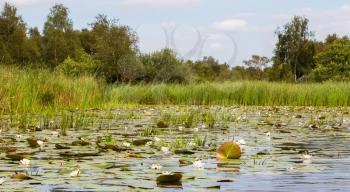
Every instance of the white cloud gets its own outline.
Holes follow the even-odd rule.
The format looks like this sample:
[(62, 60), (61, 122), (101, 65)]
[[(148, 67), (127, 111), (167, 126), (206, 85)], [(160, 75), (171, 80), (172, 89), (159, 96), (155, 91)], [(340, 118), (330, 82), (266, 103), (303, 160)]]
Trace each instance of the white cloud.
[(212, 24), (212, 26), (214, 29), (226, 31), (234, 31), (243, 30), (247, 28), (247, 24), (246, 20), (240, 19), (228, 19)]
[(47, 2), (51, 2), (53, 1), (45, 0), (0, 0), (0, 5), (2, 5), (6, 2), (7, 2), (16, 6), (28, 6), (35, 5)]
[(165, 8), (186, 7), (194, 5), (200, 2), (202, 0), (123, 0), (119, 5), (126, 7), (139, 8), (147, 7), (158, 8)]

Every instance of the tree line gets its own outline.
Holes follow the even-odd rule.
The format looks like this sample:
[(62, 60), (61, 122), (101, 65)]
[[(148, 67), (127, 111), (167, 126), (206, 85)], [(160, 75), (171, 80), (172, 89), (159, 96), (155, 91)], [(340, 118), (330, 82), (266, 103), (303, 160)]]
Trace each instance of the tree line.
[(61, 4), (56, 4), (51, 8), (44, 25), (43, 32), (36, 28), (28, 28), (21, 16), (17, 14), (17, 8), (6, 2), (0, 16), (0, 65), (14, 65), (29, 68), (46, 68), (58, 73), (62, 73), (69, 76), (92, 75), (109, 83), (181, 83), (211, 81), (258, 80), (298, 82), (303, 81), (317, 81), (336, 80), (345, 81), (350, 79), (350, 41), (348, 37), (339, 37), (334, 34), (329, 36), (323, 41), (314, 40), (314, 33), (308, 29), (308, 18), (296, 16), (288, 23), (276, 31), (277, 42), (272, 58), (257, 55), (253, 55), (250, 59), (243, 61), (244, 66), (231, 67), (226, 63), (221, 63), (213, 57), (205, 57), (196, 61), (179, 58), (173, 50), (166, 48), (162, 50), (147, 54), (139, 52), (137, 34), (128, 26), (120, 24), (117, 20), (111, 19), (104, 15), (98, 15), (88, 27), (80, 30), (74, 29), (73, 22), (69, 17), (69, 9)]

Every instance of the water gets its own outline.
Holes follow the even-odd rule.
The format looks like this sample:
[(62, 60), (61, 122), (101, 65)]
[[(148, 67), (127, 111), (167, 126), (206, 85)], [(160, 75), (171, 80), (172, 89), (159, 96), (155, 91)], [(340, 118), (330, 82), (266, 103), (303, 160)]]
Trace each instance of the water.
[[(161, 191), (203, 191), (207, 190), (234, 191), (344, 191), (350, 190), (350, 116), (347, 108), (307, 108), (285, 107), (276, 108), (260, 107), (207, 107), (155, 106), (136, 109), (122, 109), (110, 111), (100, 111), (72, 112), (75, 119), (73, 128), (67, 130), (67, 136), (55, 136), (51, 132), (59, 131), (61, 116), (52, 117), (50, 127), (41, 131), (30, 132), (17, 128), (20, 122), (14, 121), (10, 122), (10, 116), (1, 116), (2, 130), (0, 140), (0, 177), (6, 177), (7, 181), (0, 186), (2, 191), (142, 191), (156, 190)], [(244, 139), (247, 143), (242, 146), (243, 152), (241, 159), (222, 162), (215, 160), (215, 151), (224, 141)], [(126, 151), (104, 151), (96, 147), (95, 143), (98, 137), (111, 139), (120, 147), (125, 142), (131, 143), (135, 140), (147, 138), (153, 140), (152, 145), (130, 146), (128, 152), (139, 158), (127, 157)], [(179, 172), (183, 174), (181, 185), (173, 186), (158, 186), (155, 179), (164, 171)], [(34, 153), (28, 158), (32, 161), (29, 166), (19, 165), (19, 161), (13, 161), (6, 156), (5, 147), (16, 147), (18, 152)], [(196, 114), (193, 126), (179, 129), (182, 120), (175, 121), (192, 113)], [(28, 147), (26, 139), (35, 136), (45, 141), (42, 149)], [(168, 128), (156, 128), (156, 122), (167, 114), (174, 119)], [(192, 164), (180, 166), (179, 159), (191, 161), (201, 158), (205, 169), (194, 168)], [(32, 180), (19, 181), (9, 178), (15, 171), (28, 173)], [(178, 149), (185, 149), (195, 153), (190, 155), (170, 153), (165, 153), (160, 150), (161, 146), (169, 147), (171, 151)], [(214, 128), (207, 128), (203, 117), (205, 113), (214, 114), (216, 120)], [(85, 146), (72, 146), (72, 141), (79, 141), (78, 136), (91, 143)], [(141, 136), (145, 129), (153, 126), (154, 136)], [(78, 167), (81, 171), (80, 177), (71, 177), (69, 173)], [(205, 139), (205, 146), (194, 146), (195, 138)], [(57, 150), (55, 144), (63, 144), (71, 149)], [(152, 164), (163, 165), (161, 170), (149, 169)], [(307, 152), (312, 155), (312, 159), (304, 159), (302, 154)], [(158, 142), (154, 141), (155, 136), (159, 138)], [(32, 119), (41, 119), (38, 115)], [(180, 143), (174, 149), (175, 143)]]

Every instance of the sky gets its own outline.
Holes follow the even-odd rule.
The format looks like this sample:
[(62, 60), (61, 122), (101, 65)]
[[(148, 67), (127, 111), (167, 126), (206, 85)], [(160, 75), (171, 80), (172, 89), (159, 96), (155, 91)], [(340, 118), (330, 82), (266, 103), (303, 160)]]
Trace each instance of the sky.
[[(225, 62), (232, 66), (242, 65), (242, 61), (250, 58), (254, 54), (271, 57), (276, 41), (276, 37), (274, 33), (278, 27), (282, 27), (296, 15), (307, 17), (310, 21), (310, 30), (315, 33), (315, 39), (322, 40), (328, 34), (350, 35), (350, 0), (229, 0), (7, 0), (18, 8), (19, 13), (30, 27), (38, 26), (41, 30), (51, 7), (56, 3), (62, 3), (70, 9), (70, 16), (76, 29), (87, 28), (88, 24), (93, 22), (96, 15), (104, 14), (111, 18), (118, 19), (119, 23), (130, 26), (139, 36), (139, 41), (138, 45), (141, 51), (145, 53), (156, 51), (166, 47), (174, 49), (180, 58), (197, 60), (205, 56), (213, 56), (221, 62)], [(0, 0), (0, 6), (4, 4), (5, 0)]]

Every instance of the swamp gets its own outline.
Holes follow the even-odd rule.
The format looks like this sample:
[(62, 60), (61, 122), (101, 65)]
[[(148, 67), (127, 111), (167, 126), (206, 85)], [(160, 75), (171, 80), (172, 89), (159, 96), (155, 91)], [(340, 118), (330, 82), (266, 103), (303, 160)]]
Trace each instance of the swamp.
[[(182, 189), (187, 191), (246, 190), (259, 190), (262, 186), (266, 191), (307, 190), (320, 189), (324, 191), (339, 190), (350, 185), (350, 152), (349, 148), (350, 124), (349, 108), (295, 107), (246, 107), (198, 106), (142, 106), (140, 107), (127, 107), (106, 111), (95, 109), (81, 111), (77, 110), (62, 111), (58, 114), (47, 114), (42, 116), (30, 115), (1, 115), (1, 127), (0, 148), (1, 152), (0, 167), (0, 177), (8, 178), (0, 188), (6, 191), (138, 191), (160, 190), (175, 191)], [(240, 159), (224, 160), (216, 159), (217, 148), (226, 141), (233, 141), (239, 145), (242, 151)], [(181, 175), (180, 180), (166, 177), (164, 181), (157, 181), (160, 176), (176, 175)], [(22, 160), (27, 158), (28, 162)], [(73, 172), (79, 170), (78, 174)]]

